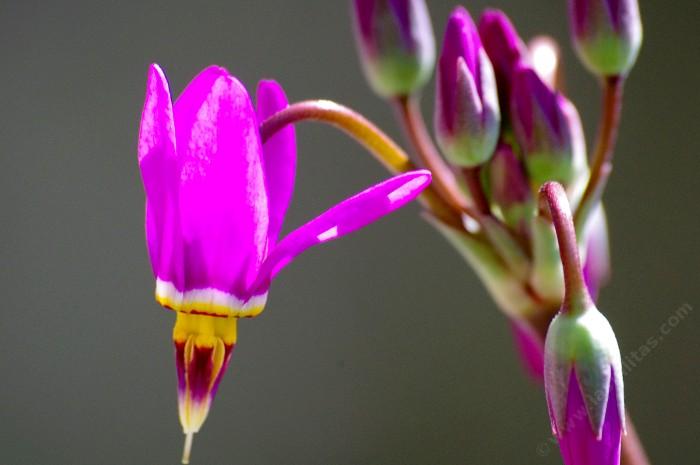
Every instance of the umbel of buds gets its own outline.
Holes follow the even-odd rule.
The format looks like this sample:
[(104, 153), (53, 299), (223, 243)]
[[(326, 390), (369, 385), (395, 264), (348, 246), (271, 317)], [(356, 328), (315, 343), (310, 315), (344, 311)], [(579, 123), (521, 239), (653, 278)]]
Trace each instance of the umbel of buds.
[(642, 27), (637, 0), (569, 0), (569, 13), (573, 41), (579, 56), (585, 65), (595, 74), (606, 76), (626, 75), (635, 62), (641, 46), (642, 38)]
[(579, 260), (573, 224), (567, 198), (564, 190), (558, 183), (546, 183), (540, 191), (540, 199), (543, 209), (549, 212), (556, 231), (565, 276), (565, 298), (559, 313), (551, 322), (546, 336), (544, 368), (546, 398), (553, 430), (559, 442), (565, 465), (619, 465), (620, 457), (621, 436), (624, 429), (624, 404), (622, 370), (620, 353), (614, 333), (608, 321), (596, 308), (586, 288)]
[(435, 59), (435, 41), (429, 14), (424, 0), (352, 0), (355, 35), (361, 62), (368, 81), (376, 93), (385, 98), (408, 95), (420, 89), (432, 75)]
[(498, 138), (500, 126), (500, 113), (496, 83), (494, 72), (471, 16), (463, 7), (457, 7), (449, 17), (438, 65), (435, 119), (435, 127), (437, 139), (447, 158), (456, 165), (470, 167), (482, 164), (492, 156)]

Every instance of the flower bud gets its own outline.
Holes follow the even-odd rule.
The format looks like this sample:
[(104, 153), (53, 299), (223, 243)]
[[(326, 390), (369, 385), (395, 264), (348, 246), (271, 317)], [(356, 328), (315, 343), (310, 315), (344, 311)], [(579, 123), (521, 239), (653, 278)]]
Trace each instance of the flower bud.
[(500, 130), (500, 112), (495, 78), (492, 66), (482, 45), (477, 30), (469, 13), (463, 7), (457, 7), (452, 13), (448, 21), (438, 66), (435, 122), (437, 139), (446, 156), (452, 163), (466, 167), (477, 166), (487, 161), (493, 153)]
[[(499, 98), (503, 107), (507, 107), (509, 100), (509, 92), (512, 74), (515, 69), (528, 55), (525, 45), (505, 13), (499, 10), (486, 9), (480, 18), (478, 28), (481, 40), (494, 69), (498, 87)], [(501, 108), (504, 113), (507, 108)]]
[(622, 369), (620, 351), (613, 331), (608, 321), (596, 308), (587, 289), (583, 275), (571, 210), (563, 186), (554, 182), (547, 182), (540, 188), (539, 197), (541, 211), (547, 211), (555, 228), (564, 275), (565, 293), (561, 309), (549, 326), (545, 341), (544, 364), (544, 376), (546, 397), (553, 430), (558, 439), (565, 465), (619, 465), (621, 438), (624, 427), (624, 403)]
[(642, 27), (637, 0), (569, 0), (569, 15), (573, 42), (579, 56), (586, 67), (595, 74), (606, 76), (623, 75), (627, 74), (636, 61), (642, 43)]
[(553, 430), (558, 439), (565, 465), (619, 465), (620, 455), (621, 435), (624, 429), (624, 403), (621, 358), (616, 338), (608, 321), (591, 303), (588, 307), (576, 311), (560, 312), (551, 323), (546, 337), (544, 369), (545, 373), (545, 389)]
[(421, 88), (431, 76), (435, 60), (435, 40), (427, 7), (424, 0), (353, 0), (352, 4), (355, 36), (361, 63), (367, 79), (375, 92), (383, 97), (393, 97), (411, 94)]
[(505, 142), (501, 142), (497, 147), (494, 155), (489, 164), (488, 174), (491, 197), (495, 210), (499, 211), (506, 224), (517, 231), (522, 231), (526, 229), (535, 207), (534, 199), (532, 194), (524, 167), (514, 152), (512, 146)]
[(517, 141), (520, 145), (531, 182), (536, 188), (547, 181), (555, 180), (569, 187), (585, 167), (585, 152), (583, 133), (578, 116), (573, 105), (560, 94), (549, 88), (530, 67), (521, 66), (513, 74), (511, 99), (510, 103), (512, 124)]

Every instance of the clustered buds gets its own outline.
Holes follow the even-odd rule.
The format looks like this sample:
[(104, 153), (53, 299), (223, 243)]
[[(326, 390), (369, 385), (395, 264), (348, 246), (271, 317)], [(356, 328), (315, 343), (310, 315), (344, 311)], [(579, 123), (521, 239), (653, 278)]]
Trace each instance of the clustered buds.
[[(600, 172), (600, 156), (594, 156), (594, 173), (589, 173), (583, 129), (577, 109), (563, 94), (559, 47), (551, 37), (539, 36), (526, 45), (506, 15), (498, 10), (485, 10), (476, 27), (468, 11), (459, 6), (449, 15), (437, 67), (434, 117), (436, 141), (453, 170), (448, 174), (462, 175), (466, 206), (460, 210), (464, 228), (429, 219), (470, 263), (503, 311), (511, 317), (516, 340), (531, 374), (544, 380), (553, 429), (558, 439), (566, 465), (619, 465), (621, 435), (624, 429), (623, 384), (619, 349), (611, 326), (592, 301), (609, 275), (608, 237), (604, 211), (595, 199), (591, 216), (577, 222), (575, 230), (569, 203), (590, 206), (591, 185)], [(590, 70), (612, 82), (627, 74), (635, 61), (641, 44), (641, 24), (636, 0), (568, 0), (574, 44), (581, 59)], [(563, 300), (559, 313), (552, 321), (552, 316)], [(544, 351), (540, 339), (547, 332)], [(579, 249), (586, 262), (581, 266)]]
[(383, 97), (392, 97), (410, 94), (420, 89), (432, 75), (435, 59), (435, 41), (429, 14), (424, 0), (353, 0), (353, 14), (356, 40), (361, 61), (366, 77), (376, 93)]
[[(578, 202), (588, 181), (589, 172), (583, 128), (577, 109), (561, 92), (562, 80), (557, 43), (549, 37), (539, 36), (526, 45), (505, 13), (494, 9), (484, 11), (476, 25), (467, 9), (458, 6), (451, 13), (447, 21), (437, 66), (434, 117), (435, 137), (442, 152), (455, 174), (464, 176), (462, 185), (466, 200), (479, 214), (494, 215), (497, 221), (481, 218), (480, 223), (499, 257), (540, 296), (548, 302), (557, 302), (563, 293), (561, 265), (557, 257), (556, 241), (551, 225), (536, 216), (534, 199), (540, 186), (547, 181), (561, 182), (573, 203)], [(414, 63), (418, 62), (415, 48), (399, 46), (414, 42), (389, 40), (403, 35), (423, 39), (422, 44), (432, 43), (427, 10), (423, 2), (388, 2), (354, 0), (357, 40), (365, 69), (379, 69), (378, 64), (394, 52), (409, 56), (412, 49)], [(604, 229), (604, 214), (600, 211), (602, 225), (585, 229), (582, 236), (583, 253), (590, 258), (586, 268), (595, 292), (606, 277), (606, 249), (600, 241), (607, 242)], [(403, 79), (404, 89), (379, 92), (386, 96), (410, 97), (403, 92), (416, 92), (417, 88)], [(592, 15), (590, 5), (573, 8), (572, 15)], [(527, 300), (521, 307), (537, 309), (537, 301)], [(370, 73), (370, 83), (377, 89), (377, 74)], [(625, 11), (637, 10), (628, 4)], [(596, 250), (587, 251), (588, 244)]]
[(605, 76), (614, 76), (627, 74), (636, 61), (642, 42), (642, 27), (637, 0), (569, 0), (569, 15), (573, 42), (580, 58), (587, 68), (595, 74)]

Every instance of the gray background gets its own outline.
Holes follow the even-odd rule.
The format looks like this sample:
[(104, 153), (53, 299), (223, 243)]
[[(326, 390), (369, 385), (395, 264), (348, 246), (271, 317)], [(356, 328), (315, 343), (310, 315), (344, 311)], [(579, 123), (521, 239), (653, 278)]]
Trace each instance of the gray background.
[[(3, 1), (0, 7), (0, 120), (2, 226), (0, 342), (0, 462), (4, 464), (178, 464), (182, 440), (176, 413), (175, 377), (170, 338), (173, 314), (157, 306), (143, 236), (143, 194), (136, 161), (136, 139), (147, 65), (155, 60), (165, 68), (175, 94), (203, 67), (214, 62), (226, 66), (252, 89), (258, 78), (273, 76), (283, 83), (292, 99), (330, 97), (360, 110), (394, 136), (400, 137), (390, 110), (369, 91), (358, 68), (344, 1), (111, 2), (105, 0), (78, 2)], [(414, 205), (345, 240), (309, 251), (278, 277), (262, 317), (239, 324), (239, 344), (209, 419), (194, 443), (194, 464), (556, 464), (542, 391), (522, 375), (504, 320), (470, 270), (435, 232), (419, 218)], [(696, 308), (626, 378), (628, 404), (656, 464), (694, 464), (699, 454), (698, 325), (700, 321), (698, 186), (698, 9), (696, 1), (647, 1), (642, 4), (646, 40), (629, 84), (615, 173), (606, 197), (612, 233), (614, 280), (600, 302), (617, 332), (623, 355), (639, 349), (684, 302)], [(298, 186), (286, 228), (298, 225), (345, 196), (387, 176), (354, 142), (328, 127), (306, 124), (299, 128), (300, 161)], [(546, 30), (563, 42), (569, 92), (581, 111), (590, 140), (599, 106), (596, 84), (570, 53), (563, 1), (513, 0), (492, 2), (510, 12), (525, 37)], [(430, 6), (438, 38), (452, 3), (433, 1)], [(487, 3), (473, 0), (467, 6), (476, 15)], [(431, 111), (432, 83), (424, 99), (425, 111)]]

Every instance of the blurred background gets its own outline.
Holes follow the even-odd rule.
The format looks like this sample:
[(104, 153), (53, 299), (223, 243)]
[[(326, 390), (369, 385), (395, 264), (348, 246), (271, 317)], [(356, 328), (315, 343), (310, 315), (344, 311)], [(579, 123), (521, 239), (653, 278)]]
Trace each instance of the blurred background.
[[(143, 236), (143, 194), (136, 158), (136, 141), (148, 63), (162, 64), (175, 95), (207, 64), (223, 64), (252, 90), (258, 79), (271, 76), (283, 83), (291, 99), (330, 98), (356, 108), (404, 144), (390, 108), (372, 94), (360, 73), (351, 32), (347, 2), (264, 0), (114, 2), (103, 0), (50, 2), (4, 0), (0, 6), (0, 148), (0, 202), (2, 206), (0, 286), (0, 461), (5, 464), (178, 464), (183, 440), (177, 417), (174, 363), (170, 336), (174, 315), (154, 303), (152, 278)], [(355, 235), (307, 252), (277, 278), (264, 314), (239, 325), (239, 342), (207, 423), (195, 439), (192, 464), (397, 464), (561, 464), (551, 436), (542, 388), (527, 379), (516, 357), (506, 323), (468, 266), (418, 215), (413, 205)], [(641, 1), (646, 42), (628, 84), (615, 170), (606, 198), (612, 240), (613, 280), (599, 303), (614, 326), (624, 357), (638, 351), (684, 304), (693, 308), (626, 376), (627, 403), (654, 464), (696, 463), (699, 449), (700, 233), (697, 144), (699, 117), (698, 6), (695, 0)], [(355, 143), (329, 127), (307, 123), (298, 127), (299, 165), (298, 185), (286, 228), (296, 226), (345, 197), (387, 176), (381, 167)], [(581, 66), (570, 49), (564, 1), (476, 0), (464, 4), (476, 17), (488, 4), (508, 11), (525, 39), (545, 31), (559, 40), (564, 51), (568, 94), (578, 106), (591, 144), (599, 106), (597, 83)], [(438, 41), (453, 1), (429, 1)], [(423, 100), (426, 117), (432, 118), (432, 82)]]

